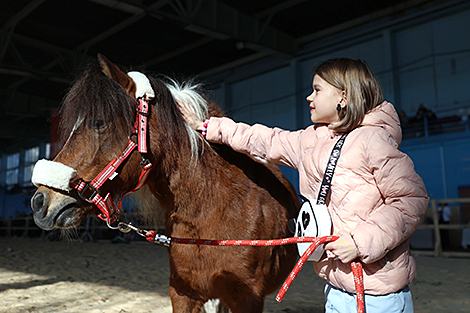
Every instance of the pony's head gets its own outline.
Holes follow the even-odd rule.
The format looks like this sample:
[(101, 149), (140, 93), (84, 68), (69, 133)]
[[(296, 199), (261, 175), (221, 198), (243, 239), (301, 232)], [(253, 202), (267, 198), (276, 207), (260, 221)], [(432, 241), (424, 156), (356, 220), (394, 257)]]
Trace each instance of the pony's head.
[[(185, 149), (189, 151), (188, 164), (195, 162), (195, 156), (202, 150), (200, 136), (185, 123), (174, 99), (193, 104), (201, 120), (207, 116), (207, 103), (197, 91), (197, 87), (190, 85), (180, 86), (173, 82), (165, 83), (137, 72), (125, 73), (103, 56), (98, 55), (99, 62), (91, 62), (77, 79), (65, 97), (61, 109), (61, 133), (63, 137), (64, 146), (53, 161), (40, 160), (33, 171), (32, 182), (39, 187), (31, 201), (36, 224), (43, 229), (66, 228), (77, 226), (84, 217), (90, 214), (100, 214), (99, 206), (89, 200), (97, 194), (117, 207), (126, 193), (133, 190), (139, 182), (145, 164), (153, 164), (153, 168), (146, 174), (153, 178), (159, 175), (162, 170), (170, 170), (174, 163), (175, 156), (168, 155), (169, 150), (179, 153)], [(86, 185), (87, 195), (76, 186), (83, 182), (93, 182), (113, 160), (118, 159), (131, 147), (132, 151), (122, 161), (97, 191)], [(143, 116), (147, 117), (149, 128), (145, 136), (147, 142), (146, 151), (142, 151), (138, 146), (139, 120)], [(140, 115), (136, 110), (139, 97), (143, 98), (149, 106), (149, 114)], [(109, 193), (111, 200), (105, 199)]]

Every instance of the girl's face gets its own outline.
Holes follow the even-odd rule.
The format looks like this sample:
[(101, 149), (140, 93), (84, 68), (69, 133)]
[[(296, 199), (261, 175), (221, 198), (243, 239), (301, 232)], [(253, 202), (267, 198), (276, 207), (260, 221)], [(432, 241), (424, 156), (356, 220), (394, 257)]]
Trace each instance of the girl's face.
[(336, 106), (340, 103), (343, 108), (345, 105), (343, 98), (342, 91), (328, 83), (318, 75), (315, 75), (313, 81), (313, 92), (306, 98), (309, 103), (312, 123), (325, 123), (329, 124), (339, 122), (339, 113)]

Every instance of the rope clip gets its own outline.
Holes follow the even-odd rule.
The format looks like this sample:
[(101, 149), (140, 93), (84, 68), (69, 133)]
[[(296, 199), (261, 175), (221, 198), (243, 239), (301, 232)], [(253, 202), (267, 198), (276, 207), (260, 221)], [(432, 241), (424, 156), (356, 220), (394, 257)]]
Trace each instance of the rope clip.
[(146, 237), (147, 231), (134, 226), (130, 223), (128, 224), (121, 221), (122, 222), (119, 222), (117, 227), (115, 228), (117, 229), (123, 233), (127, 233), (133, 230), (138, 234), (141, 236)]

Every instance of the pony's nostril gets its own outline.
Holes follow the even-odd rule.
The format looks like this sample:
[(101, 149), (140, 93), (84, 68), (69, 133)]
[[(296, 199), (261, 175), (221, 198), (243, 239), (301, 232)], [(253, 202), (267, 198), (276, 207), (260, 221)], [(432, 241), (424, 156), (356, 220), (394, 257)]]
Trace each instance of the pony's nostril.
[(43, 210), (43, 209), (46, 205), (46, 197), (44, 193), (40, 191), (34, 195), (34, 196), (31, 201), (31, 205), (34, 212), (37, 213)]

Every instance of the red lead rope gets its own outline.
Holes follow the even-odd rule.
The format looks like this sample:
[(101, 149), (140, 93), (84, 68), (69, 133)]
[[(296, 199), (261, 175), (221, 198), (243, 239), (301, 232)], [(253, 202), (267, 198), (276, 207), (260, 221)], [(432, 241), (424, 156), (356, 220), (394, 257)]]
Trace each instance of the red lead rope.
[(363, 272), (362, 263), (358, 262), (351, 262), (351, 267), (353, 272), (356, 291), (357, 303), (357, 312), (360, 313), (364, 313), (364, 291)]
[[(282, 245), (306, 242), (313, 242), (301, 257), (294, 268), (289, 275), (280, 289), (276, 297), (276, 301), (281, 302), (287, 291), (310, 256), (319, 245), (337, 240), (339, 236), (326, 236), (324, 237), (294, 237), (271, 240), (208, 240), (204, 239), (172, 238), (170, 239), (171, 243), (201, 245), (224, 246), (271, 246)], [(362, 264), (359, 262), (352, 262), (351, 265), (354, 277), (357, 297), (357, 313), (364, 313), (364, 294), (363, 273)], [(148, 241), (162, 244), (161, 235), (154, 231), (147, 231), (145, 236)]]

